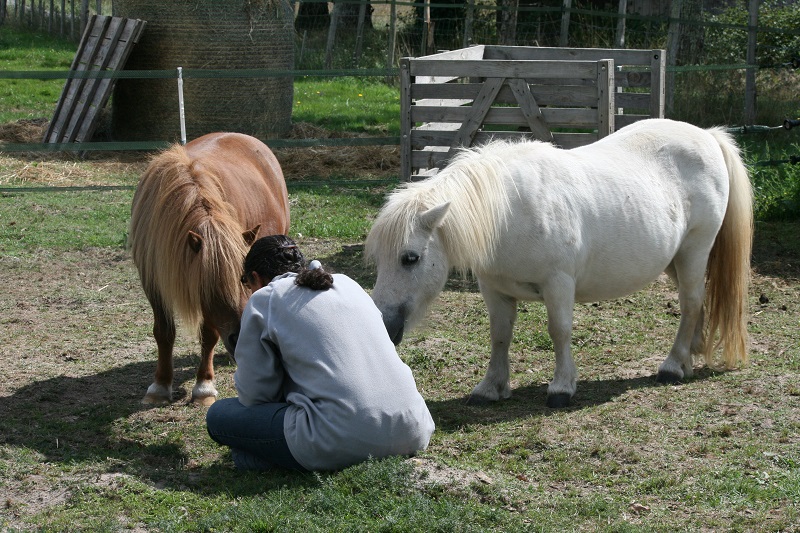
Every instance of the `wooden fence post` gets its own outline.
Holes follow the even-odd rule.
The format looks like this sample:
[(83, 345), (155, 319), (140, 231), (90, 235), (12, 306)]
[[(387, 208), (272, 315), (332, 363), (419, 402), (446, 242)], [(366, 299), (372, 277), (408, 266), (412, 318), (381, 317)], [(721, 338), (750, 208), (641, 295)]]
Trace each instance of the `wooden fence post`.
[(624, 48), (625, 44), (626, 15), (627, 11), (627, 0), (619, 0), (618, 11), (618, 18), (615, 39), (615, 48)]
[(331, 17), (326, 47), (325, 68), (330, 70), (332, 67), (332, 59), (335, 37), (339, 17), (341, 9), (341, 6), (339, 2), (334, 2)]
[(570, 19), (571, 1), (573, 0), (563, 0), (562, 7), (562, 14), (560, 34), (559, 45), (561, 47), (566, 47), (568, 44), (568, 35)]
[(363, 40), (363, 35), (365, 22), (367, 2), (366, 0), (359, 0), (359, 8), (357, 26), (357, 32), (355, 49), (354, 54), (354, 66), (357, 68), (360, 62), (362, 52)]
[(756, 73), (757, 69), (756, 48), (759, 0), (749, 0), (748, 5), (749, 14), (748, 31), (747, 65), (745, 83), (745, 92), (744, 121), (745, 125), (750, 125), (754, 124), (756, 116)]
[(431, 17), (431, 11), (430, 0), (424, 0), (424, 6), (423, 10), (424, 16), (424, 22), (423, 27), (424, 29), (422, 38), (421, 55), (427, 55), (428, 53), (433, 51), (433, 45), (434, 41), (433, 36), (433, 23)]
[[(674, 67), (677, 62), (677, 57), (680, 39), (680, 17), (682, 8), (683, 0), (673, 0), (671, 5), (667, 44), (667, 67)], [(666, 106), (667, 113), (671, 113), (673, 109), (674, 99), (675, 72), (668, 72), (666, 79), (666, 95), (667, 99)]]
[(518, 14), (519, 0), (503, 0), (502, 5), (503, 8), (500, 13), (500, 24), (498, 44), (512, 46), (516, 44), (516, 34)]
[(81, 4), (80, 17), (80, 32), (82, 36), (85, 30), (87, 23), (88, 25), (89, 11), (89, 0), (82, 0)]
[[(396, 43), (396, 0), (391, 0), (390, 15), (389, 44), (387, 54), (387, 69), (391, 69), (394, 64), (394, 58)], [(390, 79), (387, 74), (386, 81), (389, 84)]]
[(462, 44), (462, 48), (465, 48), (471, 45), (473, 38), (474, 13), (475, 9), (475, 0), (468, 0), (467, 5), (467, 10), (465, 20), (464, 32)]

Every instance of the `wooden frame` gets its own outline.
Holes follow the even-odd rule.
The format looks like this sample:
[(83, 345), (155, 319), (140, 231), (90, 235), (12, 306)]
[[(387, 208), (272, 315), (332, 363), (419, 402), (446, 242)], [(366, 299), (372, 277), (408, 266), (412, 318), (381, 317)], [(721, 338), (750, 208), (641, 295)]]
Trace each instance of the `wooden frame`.
[[(43, 138), (43, 143), (65, 143), (90, 141), (96, 127), (100, 112), (109, 99), (115, 80), (109, 77), (90, 78), (81, 76), (67, 78), (52, 119)], [(146, 24), (143, 20), (93, 15), (85, 30), (71, 67), (70, 71), (111, 71), (122, 70), (133, 48), (138, 41)]]
[(537, 138), (568, 149), (588, 144), (613, 132), (617, 128), (644, 118), (664, 116), (664, 53), (660, 50), (632, 50), (547, 48), (481, 45), (417, 58), (402, 58), (400, 64), (401, 100), (401, 171), (403, 179), (421, 178), (436, 172), (445, 165), (457, 148), (485, 142), (492, 138)]

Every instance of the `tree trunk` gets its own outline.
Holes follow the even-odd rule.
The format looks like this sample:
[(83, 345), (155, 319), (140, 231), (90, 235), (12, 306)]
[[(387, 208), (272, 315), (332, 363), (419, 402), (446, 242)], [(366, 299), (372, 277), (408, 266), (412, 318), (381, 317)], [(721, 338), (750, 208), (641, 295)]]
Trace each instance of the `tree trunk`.
[(499, 37), (498, 44), (512, 46), (516, 44), (516, 35), (519, 0), (499, 0), (500, 14), (500, 22), (498, 30)]
[[(361, 2), (357, 0), (341, 2), (341, 9), (339, 21), (339, 27), (346, 29), (357, 29), (359, 22), (359, 15), (361, 7)], [(369, 4), (369, 0), (364, 0), (366, 3), (366, 12), (363, 27), (369, 29), (373, 29), (372, 20), (372, 13), (375, 9)]]
[(327, 3), (323, 2), (299, 2), (298, 14), (295, 21), (295, 26), (297, 30), (317, 30), (327, 28), (330, 21), (330, 16)]

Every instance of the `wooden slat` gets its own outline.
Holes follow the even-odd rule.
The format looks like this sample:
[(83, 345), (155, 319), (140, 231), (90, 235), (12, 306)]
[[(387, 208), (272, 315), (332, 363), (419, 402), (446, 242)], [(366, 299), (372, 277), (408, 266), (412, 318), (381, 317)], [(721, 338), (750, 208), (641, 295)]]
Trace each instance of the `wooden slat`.
[(652, 73), (648, 71), (618, 71), (615, 75), (615, 83), (617, 87), (628, 88), (650, 88), (652, 83)]
[[(443, 168), (448, 163), (451, 156), (448, 151), (434, 150), (412, 150), (410, 154), (411, 164), (415, 169), (426, 169), (418, 174), (431, 175), (436, 173), (437, 168)], [(568, 133), (554, 132), (552, 144), (565, 149), (569, 149), (587, 145), (598, 140), (597, 133)], [(532, 140), (529, 133), (519, 132), (479, 132), (473, 140), (475, 145), (482, 145), (492, 140), (519, 140), (523, 139)], [(410, 179), (414, 179), (414, 176), (410, 175)]]
[[(637, 93), (625, 92), (619, 93), (616, 94), (616, 101), (615, 105), (619, 108), (649, 111), (651, 103), (651, 97), (650, 93)], [(661, 118), (656, 116), (652, 118)]]
[(651, 118), (653, 118), (649, 115), (639, 114), (617, 114), (615, 117), (616, 126), (616, 130), (618, 130), (625, 126), (629, 125), (640, 120)]
[[(597, 92), (595, 85), (578, 86), (561, 84), (557, 85), (545, 85), (537, 84), (538, 80), (525, 80), (528, 84), (532, 94), (540, 106), (550, 105), (557, 106), (587, 106), (596, 104)], [(434, 105), (435, 96), (460, 102), (459, 105), (473, 101), (481, 89), (481, 83), (437, 84), (423, 84), (413, 83), (411, 87), (411, 98), (416, 101), (416, 105)], [(504, 85), (497, 94), (496, 103), (501, 104), (512, 104), (517, 101), (509, 86)], [(644, 96), (649, 99), (649, 94)]]
[[(433, 54), (425, 57), (433, 59), (437, 61), (456, 60), (467, 60), (482, 59), (483, 55), (484, 45), (480, 45), (467, 48)], [(416, 74), (412, 74), (417, 77), (416, 81), (420, 83), (445, 83), (461, 77), (462, 76), (444, 76), (438, 73), (434, 72), (428, 75)]]
[(614, 69), (614, 60), (610, 59), (606, 59), (598, 61), (597, 78), (598, 104), (598, 122), (597, 126), (598, 138), (602, 138), (613, 133), (615, 124), (615, 88), (613, 79)]
[(596, 61), (606, 59), (613, 59), (617, 65), (650, 65), (652, 50), (634, 49), (577, 48), (543, 47), (509, 46), (485, 46), (482, 57), (489, 60), (497, 59), (510, 60), (530, 60), (571, 61), (577, 60), (586, 61)]
[(485, 78), (503, 77), (510, 78), (541, 78), (568, 79), (572, 78), (595, 79), (596, 73), (596, 61), (572, 61), (568, 63), (561, 61), (512, 61), (490, 60), (438, 61), (423, 59), (417, 59), (411, 62), (410, 71), (412, 76), (422, 76), (429, 75), (463, 77), (465, 76)]
[(411, 154), (410, 137), (413, 130), (413, 123), (411, 118), (412, 100), (411, 93), (410, 58), (401, 58), (400, 61), (399, 79), (400, 83), (400, 116), (401, 138), (401, 153), (400, 157), (401, 171), (401, 176), (408, 177), (413, 173)]
[(553, 137), (551, 132), (547, 124), (542, 115), (540, 108), (532, 94), (527, 83), (523, 80), (519, 79), (509, 80), (509, 84), (519, 104), (521, 110), (527, 121), (532, 134), (537, 138), (546, 141), (552, 141)]
[(659, 50), (653, 50), (651, 57), (651, 87), (650, 94), (651, 98), (650, 113), (650, 117), (657, 118), (664, 118), (665, 114), (665, 104), (666, 96), (665, 92), (666, 66), (666, 54)]
[(461, 122), (462, 124), (450, 146), (451, 154), (454, 149), (463, 146), (470, 146), (474, 135), (484, 122), (484, 118), (490, 109), (498, 92), (505, 80), (504, 78), (492, 78), (486, 80), (483, 84), (482, 89), (470, 107), (466, 116)]
[[(415, 150), (411, 152), (411, 162), (413, 167), (419, 169), (425, 169), (444, 168), (449, 162), (451, 156), (450, 152), (424, 150), (426, 151)], [(584, 134), (572, 134), (568, 133), (564, 134), (555, 133), (553, 144), (565, 149), (569, 149), (587, 145), (597, 140), (597, 135), (588, 133)], [(481, 137), (481, 142), (476, 142), (476, 144), (482, 144), (495, 137)], [(428, 174), (433, 174), (433, 172), (428, 172)]]
[[(110, 78), (68, 78), (65, 84), (52, 119), (44, 136), (43, 143), (84, 142), (90, 140), (96, 126), (100, 112), (107, 102), (113, 88), (114, 80)], [(95, 71), (122, 70), (146, 23), (140, 20), (95, 15), (91, 18), (83, 35), (71, 67), (71, 71)]]
[[(111, 80), (101, 80), (82, 79), (76, 94), (79, 98), (78, 104), (82, 104), (75, 107), (67, 123), (66, 130), (68, 134), (61, 142), (75, 142), (79, 139), (86, 140), (81, 134), (86, 132), (91, 121), (86, 122), (87, 127), (83, 127), (85, 119), (92, 108), (91, 106), (99, 90)], [(92, 47), (93, 51), (91, 64), (86, 65), (88, 71), (90, 66), (97, 66), (96, 70), (106, 70), (113, 56), (113, 51), (106, 46), (107, 42), (106, 35), (110, 35), (112, 40), (118, 40), (121, 34), (122, 26), (118, 21), (111, 20), (111, 16), (106, 18), (102, 25), (102, 34), (98, 34)]]
[[(545, 120), (550, 127), (588, 127), (595, 128), (597, 123), (597, 108), (542, 108), (541, 112)], [(412, 106), (411, 115), (413, 122), (436, 122), (461, 123), (465, 120), (469, 113), (469, 107), (446, 108)], [(520, 126), (528, 126), (527, 121), (519, 108), (498, 107), (489, 109), (485, 117), (484, 126), (497, 125)]]
[(455, 50), (445, 51), (434, 54), (432, 54), (421, 57), (425, 59), (446, 60), (456, 60), (479, 59), (483, 59), (486, 47), (486, 45), (477, 45)]

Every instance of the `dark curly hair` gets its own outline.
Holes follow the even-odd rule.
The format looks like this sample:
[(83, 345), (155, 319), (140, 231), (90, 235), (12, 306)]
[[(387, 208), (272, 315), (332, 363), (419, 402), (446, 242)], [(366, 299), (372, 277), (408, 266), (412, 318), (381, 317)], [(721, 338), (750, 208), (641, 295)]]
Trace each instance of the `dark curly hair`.
[(265, 280), (271, 280), (275, 277), (288, 272), (293, 272), (299, 274), (295, 279), (296, 285), (310, 288), (314, 290), (328, 290), (333, 284), (333, 276), (320, 266), (310, 270), (306, 265), (304, 256), (294, 240), (284, 235), (272, 235), (261, 238), (254, 242), (245, 259), (243, 265), (244, 274), (242, 278), (243, 284), (247, 281), (251, 272), (256, 272)]

